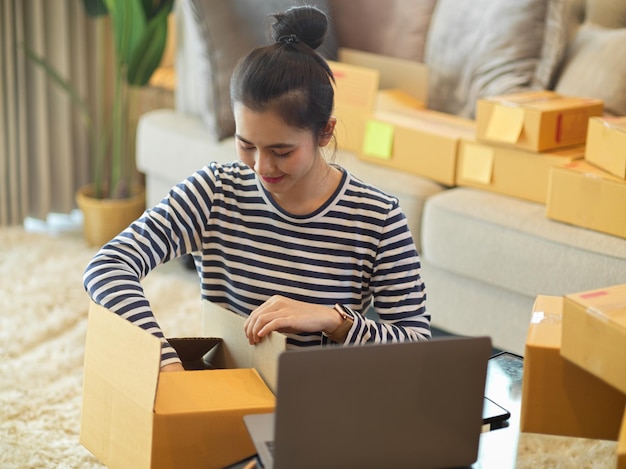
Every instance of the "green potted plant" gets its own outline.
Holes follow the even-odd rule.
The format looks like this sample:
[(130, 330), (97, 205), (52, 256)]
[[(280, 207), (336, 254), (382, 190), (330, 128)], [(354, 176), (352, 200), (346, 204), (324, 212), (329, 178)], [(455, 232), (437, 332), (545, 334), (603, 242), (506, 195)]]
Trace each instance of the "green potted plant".
[[(79, 207), (83, 212), (85, 237), (90, 244), (101, 245), (108, 241), (142, 213), (145, 206), (143, 186), (136, 168), (134, 146), (135, 131), (131, 113), (138, 91), (147, 85), (153, 73), (160, 64), (166, 45), (169, 15), (172, 9), (174, 0), (83, 0), (86, 13), (95, 19), (99, 40), (97, 80), (98, 98), (101, 102), (90, 105), (82, 99), (75, 87), (43, 59), (27, 49), (26, 54), (45, 70), (49, 77), (68, 94), (80, 111), (89, 134), (92, 183), (78, 189), (76, 198)], [(113, 92), (110, 108), (102, 115), (94, 116), (93, 108), (101, 111), (107, 73), (111, 73)], [(112, 45), (114, 53), (114, 65), (111, 71), (104, 69), (104, 55)], [(104, 44), (104, 22), (108, 15), (114, 44)]]

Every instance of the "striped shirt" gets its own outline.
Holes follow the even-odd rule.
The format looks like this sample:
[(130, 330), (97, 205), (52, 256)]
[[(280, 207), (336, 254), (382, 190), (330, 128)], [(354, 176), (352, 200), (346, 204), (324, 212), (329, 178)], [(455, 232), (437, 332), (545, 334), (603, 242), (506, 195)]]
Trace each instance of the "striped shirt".
[[(249, 167), (238, 161), (227, 164), (211, 163), (171, 189), (166, 197), (97, 253), (85, 270), (84, 285), (93, 300), (159, 337), (163, 343), (162, 365), (175, 362), (178, 358), (163, 336), (139, 281), (159, 264), (188, 253), (193, 253), (200, 276), (202, 298), (245, 316), (274, 295), (281, 295), (296, 300), (330, 307), (339, 302), (354, 314), (354, 323), (344, 345), (363, 343), (429, 339), (430, 335), (430, 317), (425, 308), (426, 293), (420, 274), (420, 262), (406, 219), (396, 199), (362, 182), (344, 170), (341, 182), (332, 197), (314, 213), (302, 216), (289, 214), (276, 204)], [(287, 334), (289, 347), (325, 344), (330, 340), (320, 332)], [(358, 313), (365, 313), (371, 304), (378, 315), (377, 321)]]

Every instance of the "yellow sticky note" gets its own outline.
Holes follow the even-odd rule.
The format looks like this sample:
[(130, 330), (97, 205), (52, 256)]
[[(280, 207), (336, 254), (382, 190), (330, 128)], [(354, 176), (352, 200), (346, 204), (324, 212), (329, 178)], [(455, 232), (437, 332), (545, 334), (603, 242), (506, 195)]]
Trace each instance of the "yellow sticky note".
[(486, 185), (491, 184), (494, 156), (494, 150), (488, 146), (469, 143), (465, 143), (461, 167), (461, 175), (462, 179)]
[(369, 156), (387, 160), (391, 159), (392, 155), (394, 132), (394, 126), (391, 124), (375, 120), (368, 120), (366, 123), (364, 140), (363, 143), (363, 153)]
[(486, 137), (491, 140), (513, 144), (517, 142), (521, 134), (524, 123), (524, 111), (521, 107), (500, 105), (496, 105), (490, 118), (486, 132)]

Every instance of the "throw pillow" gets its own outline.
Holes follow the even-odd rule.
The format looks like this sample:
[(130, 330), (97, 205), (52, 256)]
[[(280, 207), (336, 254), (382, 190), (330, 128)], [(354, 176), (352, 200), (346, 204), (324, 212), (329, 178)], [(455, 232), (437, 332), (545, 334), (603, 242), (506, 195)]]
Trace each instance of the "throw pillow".
[(429, 108), (470, 118), (474, 117), (477, 98), (516, 92), (530, 87), (541, 56), (548, 0), (474, 0), (470, 1), (448, 0), (438, 0), (427, 36), (425, 60), (430, 69), (429, 90)]
[[(184, 41), (197, 43), (179, 45), (186, 52), (180, 57), (185, 63), (177, 65), (177, 72), (181, 69), (184, 79), (179, 86), (196, 87), (191, 90), (185, 90), (185, 101), (196, 99), (198, 105), (188, 104), (186, 107), (198, 112), (214, 138), (218, 141), (233, 135), (235, 128), (230, 99), (229, 89), (231, 75), (239, 59), (254, 48), (270, 43), (270, 28), (273, 21), (272, 14), (283, 11), (297, 4), (313, 4), (328, 12), (328, 8), (325, 0), (306, 1), (281, 0), (184, 0), (179, 10), (183, 16), (183, 26), (189, 29), (189, 34), (182, 37)], [(318, 51), (329, 58), (336, 58), (336, 46), (332, 29), (332, 22), (330, 22), (326, 41)]]
[(379, 0), (328, 0), (329, 8), (334, 21), (335, 31), (338, 43), (343, 47), (395, 57), (423, 62), (426, 35), (436, 0), (387, 0), (383, 2)]
[(563, 69), (556, 85), (555, 90), (561, 94), (590, 97), (604, 100), (605, 113), (622, 116), (626, 114), (626, 62), (623, 58), (626, 41), (626, 28), (614, 29), (604, 28), (587, 22), (580, 28), (576, 37), (567, 52)]

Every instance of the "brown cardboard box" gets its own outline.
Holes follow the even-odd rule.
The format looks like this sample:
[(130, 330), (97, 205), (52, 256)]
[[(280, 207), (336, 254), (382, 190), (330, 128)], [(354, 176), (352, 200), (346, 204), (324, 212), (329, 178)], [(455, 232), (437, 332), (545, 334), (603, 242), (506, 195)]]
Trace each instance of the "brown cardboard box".
[(608, 172), (622, 179), (626, 179), (626, 117), (592, 117), (589, 122), (588, 128), (585, 159)]
[(565, 166), (551, 168), (548, 190), (547, 209), (547, 217), (556, 220), (621, 237), (626, 239), (626, 181), (612, 175), (583, 160), (579, 160)]
[(540, 295), (536, 298), (526, 343), (524, 361), (520, 428), (522, 432), (542, 433), (584, 438), (617, 440), (626, 400), (626, 396), (603, 381), (562, 357), (560, 353), (562, 326), (563, 297), (547, 296)]
[(377, 110), (383, 111), (400, 113), (424, 108), (424, 103), (414, 98), (403, 90), (395, 89), (379, 90), (375, 93), (375, 99), (374, 110), (369, 110), (363, 107), (337, 104), (334, 110), (334, 114), (337, 119), (337, 123), (335, 128), (337, 141), (340, 148), (359, 154), (362, 152), (366, 128), (366, 124), (374, 115)]
[(332, 71), (335, 79), (335, 108), (352, 108), (360, 110), (364, 112), (371, 112), (374, 110), (376, 101), (376, 94), (379, 88), (380, 78), (380, 74), (377, 70), (339, 62), (331, 61), (327, 62)]
[(426, 109), (407, 110), (403, 112), (394, 112), (378, 111), (366, 120), (362, 148), (358, 156), (365, 160), (428, 178), (440, 183), (451, 186), (455, 184), (458, 149), (461, 139), (473, 139), (475, 132), (475, 121), (448, 114)]
[(596, 376), (622, 392), (626, 394), (626, 284), (564, 296), (565, 297), (563, 319), (562, 356)]
[(426, 104), (428, 97), (428, 85), (429, 73), (428, 68), (425, 64), (411, 60), (404, 59), (377, 54), (346, 48), (339, 48), (338, 53), (338, 58), (340, 62), (370, 69), (378, 71), (380, 79), (379, 87), (381, 90), (394, 89), (398, 89), (403, 91), (416, 100)]
[[(229, 339), (208, 338), (170, 339), (187, 368), (195, 371), (159, 373), (161, 346), (160, 340), (117, 315), (92, 303), (90, 308), (85, 353), (83, 400), (80, 442), (109, 468), (221, 468), (254, 454), (255, 450), (242, 420), (244, 414), (272, 412), (275, 406), (275, 396), (254, 368), (226, 369), (203, 369), (208, 359), (217, 368), (224, 367), (219, 359), (221, 346), (229, 341), (229, 353), (236, 354), (237, 348), (250, 349)], [(273, 339), (262, 345), (265, 354), (274, 358), (268, 366), (276, 367), (278, 354), (284, 350), (284, 336), (272, 334)], [(213, 312), (224, 317), (226, 323), (233, 324), (232, 313), (214, 306)], [(244, 337), (241, 328), (228, 332), (233, 337)]]
[(478, 140), (512, 146), (538, 152), (575, 145), (583, 144), (586, 139), (588, 119), (593, 116), (601, 116), (603, 112), (603, 104), (602, 100), (566, 96), (550, 91), (533, 91), (478, 99), (476, 115)]
[(546, 204), (549, 179), (549, 171), (552, 166), (563, 166), (584, 157), (585, 147), (582, 145), (540, 153), (514, 148), (505, 147), (488, 143), (472, 141), (462, 141), (460, 147), (456, 178), (457, 185), (474, 187), (523, 199), (544, 204)]
[(340, 62), (327, 61), (335, 78), (335, 108), (333, 112), (337, 118), (336, 135), (338, 148), (358, 153), (362, 150), (366, 122), (379, 105), (383, 109), (398, 109), (406, 106), (410, 108), (423, 107), (427, 99), (428, 75), (428, 68), (423, 64), (412, 61), (342, 48), (339, 52)]

